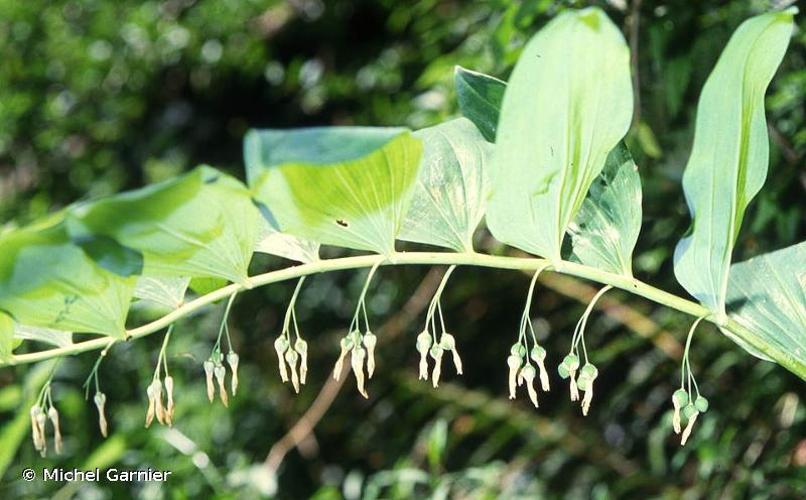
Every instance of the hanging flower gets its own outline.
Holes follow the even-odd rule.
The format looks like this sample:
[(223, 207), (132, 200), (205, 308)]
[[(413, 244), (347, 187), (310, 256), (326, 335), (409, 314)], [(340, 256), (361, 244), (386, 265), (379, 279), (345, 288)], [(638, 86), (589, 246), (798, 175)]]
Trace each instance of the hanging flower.
[(546, 391), (550, 391), (550, 387), (548, 373), (545, 366), (546, 350), (542, 346), (536, 345), (531, 349), (530, 358), (538, 365), (542, 390)]
[[(105, 414), (105, 410), (106, 398), (105, 394), (99, 391), (95, 394), (94, 398), (94, 402), (97, 408), (99, 416), (99, 426), (102, 436), (106, 438), (108, 434), (108, 425), (107, 420)], [(167, 379), (166, 384), (167, 386)]]
[(239, 356), (236, 352), (229, 352), (226, 357), (226, 360), (229, 366), (232, 373), (231, 378), (231, 391), (233, 396), (236, 395), (239, 382), (238, 376)]
[(52, 424), (54, 429), (54, 449), (57, 454), (61, 454), (62, 450), (63, 442), (62, 435), (60, 430), (60, 426), (59, 415), (58, 410), (53, 406), (51, 406), (48, 411), (48, 417)]
[(228, 407), (228, 396), (225, 384), (226, 369), (222, 364), (218, 363), (214, 369), (214, 374), (218, 385), (219, 391), (219, 396), (221, 400), (225, 407)]
[(528, 392), (530, 399), (535, 407), (538, 408), (537, 392), (534, 386), (534, 381), (537, 374), (535, 368), (529, 364), (528, 364), (520, 370), (519, 376), (525, 383), (527, 387)]
[(440, 340), (440, 345), (443, 350), (451, 352), (453, 360), (457, 374), (461, 375), (463, 372), (462, 366), (462, 362), (457, 350), (456, 346), (456, 342), (454, 336), (448, 333), (443, 333)]
[(211, 403), (213, 401), (215, 394), (215, 387), (213, 381), (215, 365), (212, 361), (208, 359), (203, 364), (206, 380), (206, 386), (208, 399)]
[(352, 349), (351, 360), (351, 364), (352, 370), (355, 376), (358, 390), (364, 397), (368, 399), (368, 395), (364, 386), (364, 379), (363, 366), (366, 355), (365, 349), (357, 345)]
[(594, 381), (598, 376), (598, 370), (592, 363), (587, 363), (581, 368), (577, 383), (579, 389), (583, 391), (585, 394), (582, 401), (582, 407), (583, 415), (586, 416), (589, 410), (593, 395), (593, 385)]
[(285, 336), (281, 335), (275, 340), (273, 345), (277, 355), (278, 359), (278, 366), (282, 382), (284, 383), (288, 382), (288, 376), (284, 360), (284, 354), (289, 347), (289, 343)]
[(680, 434), (681, 430), (681, 409), (689, 403), (689, 397), (687, 391), (681, 387), (673, 393), (672, 399), (674, 411), (673, 418), (673, 429), (676, 434)]
[(165, 418), (165, 422), (170, 426), (172, 426), (175, 407), (173, 395), (174, 383), (173, 379), (170, 375), (166, 377), (164, 383), (167, 401), (166, 408), (164, 414)]
[(298, 338), (295, 343), (294, 347), (295, 351), (299, 354), (300, 358), (300, 367), (299, 369), (300, 383), (305, 385), (306, 381), (308, 368), (307, 363), (307, 359), (308, 345), (306, 341), (301, 338)]
[(377, 336), (368, 330), (363, 336), (363, 344), (366, 349), (367, 353), (367, 372), (368, 378), (372, 378), (375, 368), (375, 358), (374, 354), (377, 341)]
[(291, 374), (291, 381), (294, 389), (296, 393), (299, 393), (300, 383), (299, 377), (297, 369), (297, 361), (299, 360), (299, 356), (297, 352), (292, 349), (288, 349), (285, 354), (285, 360), (288, 364)]
[(424, 380), (428, 380), (428, 370), (427, 357), (433, 341), (432, 337), (428, 331), (424, 330), (417, 336), (416, 343), (416, 348), (420, 355), (419, 368), (419, 379)]
[[(341, 375), (344, 360), (349, 351), (352, 349), (355, 344), (353, 340), (353, 334), (351, 333), (341, 339), (340, 344), (340, 354), (335, 365), (333, 374), (333, 378), (338, 381)], [(356, 331), (356, 334), (360, 335), (360, 333)]]
[(441, 363), (442, 357), (444, 352), (440, 344), (433, 344), (429, 351), (430, 355), (434, 361), (434, 367), (432, 373), (432, 384), (434, 388), (438, 387), (439, 380), (441, 376)]

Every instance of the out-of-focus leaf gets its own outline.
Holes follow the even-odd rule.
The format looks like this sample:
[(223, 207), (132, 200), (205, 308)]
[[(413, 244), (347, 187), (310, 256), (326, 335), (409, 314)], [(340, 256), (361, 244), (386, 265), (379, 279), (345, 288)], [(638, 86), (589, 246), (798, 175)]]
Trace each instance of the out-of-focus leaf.
[(632, 276), (632, 253), (640, 231), (642, 214), (641, 206), (642, 198), (640, 177), (636, 166), (623, 140), (608, 155), (604, 168), (593, 184), (574, 221), (569, 227), (573, 245), (573, 257), (584, 264), (615, 273)]
[(496, 78), (457, 66), (455, 70), (455, 81), (456, 93), (459, 107), (463, 115), (475, 124), (487, 141), (495, 142), (496, 133), (501, 105), (506, 87), (506, 83)]
[(14, 324), (13, 319), (4, 312), (0, 311), (0, 361), (7, 362), (11, 359), (14, 346)]
[(417, 173), (422, 147), (407, 129), (398, 128), (332, 127), (294, 130), (273, 130), (251, 131), (245, 139), (244, 150), (248, 181), (257, 199), (268, 208), (271, 224), (276, 224), (282, 232), (321, 243), (388, 254), (394, 252), (394, 242), (411, 198), (411, 192)]
[(134, 291), (134, 297), (152, 302), (166, 307), (170, 309), (174, 309), (182, 305), (186, 291), (190, 282), (190, 278), (184, 277), (160, 277), (142, 276), (138, 278)]
[(203, 295), (222, 288), (228, 284), (227, 280), (220, 278), (192, 278), (189, 283), (189, 288), (195, 293), (199, 295)]
[(105, 270), (88, 257), (82, 249), (72, 243), (62, 222), (47, 227), (35, 226), (8, 233), (0, 238), (0, 246), (3, 250), (0, 254), (0, 308), (6, 311), (18, 322), (22, 324), (75, 332), (98, 333), (118, 337), (125, 333), (125, 322), (135, 282), (135, 277), (125, 278)]
[(316, 242), (297, 237), (289, 234), (283, 233), (272, 227), (265, 217), (260, 217), (259, 222), (259, 232), (255, 251), (285, 258), (291, 260), (303, 263), (307, 263), (315, 261), (319, 259), (319, 252), (320, 244)]
[(21, 340), (29, 340), (41, 342), (58, 347), (65, 347), (73, 344), (72, 333), (68, 331), (57, 330), (53, 329), (16, 324), (14, 328), (14, 337)]
[(460, 252), (473, 250), (473, 233), (484, 215), (489, 186), (485, 169), (493, 148), (481, 135), (471, 121), (461, 118), (449, 122), (415, 132), (414, 136), (423, 141), (423, 152), (416, 185), (410, 206), (400, 230), (399, 239), (450, 248)]
[[(806, 241), (789, 247), (756, 257), (731, 266), (729, 284), (727, 292), (727, 308), (729, 316), (758, 336), (759, 342), (774, 346), (776, 351), (792, 357), (806, 367)], [(736, 337), (727, 330), (722, 331), (752, 354), (766, 360), (773, 360), (771, 356), (762, 352)]]
[(114, 239), (123, 245), (141, 252), (144, 257), (144, 274), (156, 276), (215, 277), (243, 283), (247, 276), (247, 270), (255, 244), (258, 213), (245, 186), (235, 179), (209, 167), (199, 167), (186, 175), (145, 188), (77, 206), (71, 212), (71, 230), (78, 239), (88, 235), (103, 235)]
[(74, 243), (83, 249), (85, 253), (101, 267), (109, 271), (125, 277), (141, 274), (143, 269), (143, 257), (141, 253), (125, 246), (121, 245), (113, 239), (107, 236), (101, 235), (90, 235), (74, 239)]
[(683, 185), (693, 224), (690, 233), (680, 241), (675, 251), (675, 275), (684, 288), (704, 305), (718, 314), (724, 314), (729, 271), (732, 253), (747, 205), (758, 192), (766, 179), (769, 159), (768, 135), (764, 107), (764, 94), (785, 53), (793, 28), (794, 9), (755, 16), (741, 24), (732, 36), (705, 84), (698, 103), (694, 143), (683, 178)]
[(564, 11), (530, 40), (523, 52), (508, 83), (503, 102), (491, 172), (492, 194), (487, 212), (487, 223), (494, 236), (505, 243), (553, 260), (560, 260), (562, 240), (568, 226), (580, 208), (590, 186), (604, 165), (607, 155), (627, 132), (632, 116), (632, 92), (629, 64), (629, 51), (620, 31), (598, 7), (578, 11)]

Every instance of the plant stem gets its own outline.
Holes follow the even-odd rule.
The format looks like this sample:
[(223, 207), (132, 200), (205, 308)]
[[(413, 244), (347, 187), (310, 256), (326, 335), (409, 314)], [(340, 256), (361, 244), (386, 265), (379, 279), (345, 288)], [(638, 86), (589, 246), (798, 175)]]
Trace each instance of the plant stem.
[[(629, 292), (695, 317), (704, 317), (707, 321), (717, 324), (718, 320), (703, 306), (654, 287), (629, 276), (615, 274), (572, 262), (563, 261), (550, 263), (547, 259), (498, 256), (473, 253), (423, 252), (402, 252), (389, 255), (368, 255), (322, 260), (253, 276), (247, 279), (252, 288), (295, 278), (324, 272), (371, 267), (379, 265), (452, 265), (475, 266), (502, 269), (533, 271), (551, 264), (546, 269), (612, 286)], [(126, 338), (140, 338), (158, 331), (205, 306), (245, 289), (242, 284), (230, 284), (186, 303), (159, 319), (127, 331)], [(754, 333), (730, 318), (718, 325), (802, 378), (806, 381), (806, 364), (775, 346), (760, 342)], [(108, 337), (102, 337), (59, 348), (13, 356), (10, 363), (15, 365), (36, 362), (58, 356), (75, 354), (105, 347), (117, 339)]]

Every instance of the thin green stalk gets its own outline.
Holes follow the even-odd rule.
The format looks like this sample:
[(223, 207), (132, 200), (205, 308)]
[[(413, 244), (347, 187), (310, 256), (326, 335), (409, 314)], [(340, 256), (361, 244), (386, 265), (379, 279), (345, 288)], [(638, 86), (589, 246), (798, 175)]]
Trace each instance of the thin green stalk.
[[(550, 263), (546, 259), (497, 256), (472, 253), (423, 252), (402, 252), (389, 255), (368, 255), (322, 260), (254, 276), (247, 280), (252, 288), (313, 274), (341, 270), (364, 268), (379, 265), (457, 265), (528, 271), (536, 270)], [(586, 279), (618, 288), (695, 317), (702, 317), (726, 330), (799, 376), (806, 381), (806, 364), (775, 346), (760, 342), (751, 331), (731, 319), (721, 320), (710, 315), (710, 311), (701, 305), (659, 289), (629, 276), (615, 274), (572, 262), (561, 261), (552, 263), (549, 269), (555, 272)], [(127, 331), (126, 338), (140, 338), (151, 334), (208, 305), (245, 289), (243, 284), (231, 284), (190, 301), (159, 319)], [(13, 356), (10, 363), (17, 365), (45, 360), (57, 356), (69, 355), (103, 348), (117, 339), (108, 337), (102, 337), (59, 348)]]

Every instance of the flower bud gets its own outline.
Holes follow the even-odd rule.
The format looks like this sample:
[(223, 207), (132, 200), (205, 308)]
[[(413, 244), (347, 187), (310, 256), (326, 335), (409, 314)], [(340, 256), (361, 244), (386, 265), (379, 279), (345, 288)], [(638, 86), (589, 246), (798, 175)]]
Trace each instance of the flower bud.
[(165, 411), (165, 422), (170, 426), (172, 426), (175, 407), (173, 395), (174, 383), (174, 379), (170, 376), (166, 376), (164, 383), (167, 401), (167, 405)]
[(545, 367), (546, 350), (542, 347), (538, 345), (535, 345), (530, 354), (531, 359), (538, 365), (540, 375), (541, 387), (544, 391), (550, 391), (550, 386), (548, 373)]
[[(94, 398), (94, 402), (97, 408), (99, 415), (99, 426), (102, 436), (106, 438), (108, 435), (108, 425), (107, 420), (105, 414), (105, 410), (106, 398), (105, 394), (99, 391), (95, 394)], [(166, 380), (166, 386), (167, 384), (167, 378)]]
[(416, 348), (420, 355), (419, 368), (419, 380), (428, 380), (428, 371), (427, 356), (432, 343), (432, 338), (430, 334), (426, 329), (417, 336), (416, 343)]
[(333, 378), (338, 381), (341, 375), (343, 367), (343, 362), (347, 354), (354, 345), (354, 343), (351, 335), (348, 335), (340, 340), (340, 354), (335, 365), (333, 374)]
[(232, 373), (231, 380), (231, 387), (232, 395), (235, 397), (239, 383), (238, 375), (239, 357), (237, 353), (233, 352), (229, 352), (226, 357), (227, 362), (230, 367)]
[(431, 356), (434, 360), (434, 368), (432, 372), (432, 384), (434, 388), (438, 387), (439, 380), (441, 376), (441, 360), (444, 352), (442, 348), (439, 344), (434, 344), (429, 351)]
[(516, 343), (512, 345), (510, 351), (512, 356), (513, 355), (522, 358), (526, 356), (526, 347), (522, 344), (520, 342), (516, 342)]
[(683, 431), (681, 439), (681, 446), (685, 445), (692, 431), (694, 425), (696, 421), (699, 414), (694, 404), (689, 404), (682, 409), (683, 417), (687, 419), (687, 423), (686, 427)]
[(214, 369), (214, 373), (216, 380), (218, 384), (219, 392), (219, 396), (224, 406), (228, 408), (228, 396), (225, 384), (226, 368), (221, 364), (217, 364)]
[(509, 399), (515, 399), (516, 395), (516, 379), (518, 372), (521, 367), (523, 362), (521, 357), (512, 354), (507, 358), (507, 362), (509, 369), (508, 381), (509, 389)]
[(537, 392), (534, 386), (534, 380), (536, 376), (536, 371), (534, 367), (530, 365), (525, 365), (520, 371), (520, 377), (525, 381), (530, 399), (535, 407), (538, 408)]
[(37, 451), (41, 450), (43, 446), (44, 434), (40, 427), (38, 417), (42, 412), (41, 406), (37, 405), (31, 406), (30, 413), (32, 434), (32, 438), (34, 446)]
[(367, 370), (368, 378), (372, 378), (375, 368), (375, 358), (374, 354), (377, 341), (377, 336), (369, 331), (363, 336), (363, 344), (366, 349), (367, 353)]
[(462, 362), (457, 350), (454, 336), (448, 333), (443, 333), (441, 337), (440, 344), (443, 350), (450, 351), (452, 355), (453, 363), (454, 363), (457, 374), (461, 375), (463, 372)]
[(299, 356), (295, 350), (290, 349), (285, 352), (285, 360), (289, 367), (291, 374), (291, 379), (293, 387), (296, 393), (299, 393), (300, 381), (297, 370), (297, 361), (299, 360)]
[(43, 457), (46, 455), (47, 451), (46, 422), (47, 418), (44, 412), (40, 410), (36, 416), (36, 421), (40, 438), (40, 446), (39, 451)]
[(673, 420), (673, 428), (675, 433), (678, 434), (681, 432), (681, 416), (680, 414), (681, 408), (687, 405), (689, 400), (688, 393), (682, 387), (673, 393), (672, 400), (674, 409)]
[(708, 400), (704, 397), (698, 395), (694, 403), (695, 407), (699, 413), (704, 413), (708, 410), (709, 406)]
[(288, 376), (284, 360), (284, 354), (289, 347), (289, 343), (285, 336), (281, 335), (275, 339), (274, 344), (274, 348), (278, 358), (278, 366), (281, 378), (283, 383), (288, 382)]
[(215, 393), (215, 388), (213, 383), (214, 369), (214, 363), (210, 360), (208, 360), (203, 363), (206, 379), (206, 386), (208, 399), (211, 403), (213, 401)]
[(300, 357), (300, 367), (299, 371), (300, 379), (300, 383), (304, 385), (306, 382), (308, 368), (307, 363), (307, 359), (308, 345), (306, 341), (301, 338), (297, 338), (294, 348)]
[(360, 346), (353, 347), (351, 358), (351, 366), (355, 376), (358, 390), (364, 397), (368, 399), (368, 395), (364, 386), (364, 381), (363, 366), (366, 354), (366, 351)]
[(61, 454), (62, 450), (63, 441), (62, 436), (60, 429), (59, 414), (57, 409), (52, 405), (48, 411), (48, 417), (52, 424), (54, 428), (54, 446), (56, 454)]

